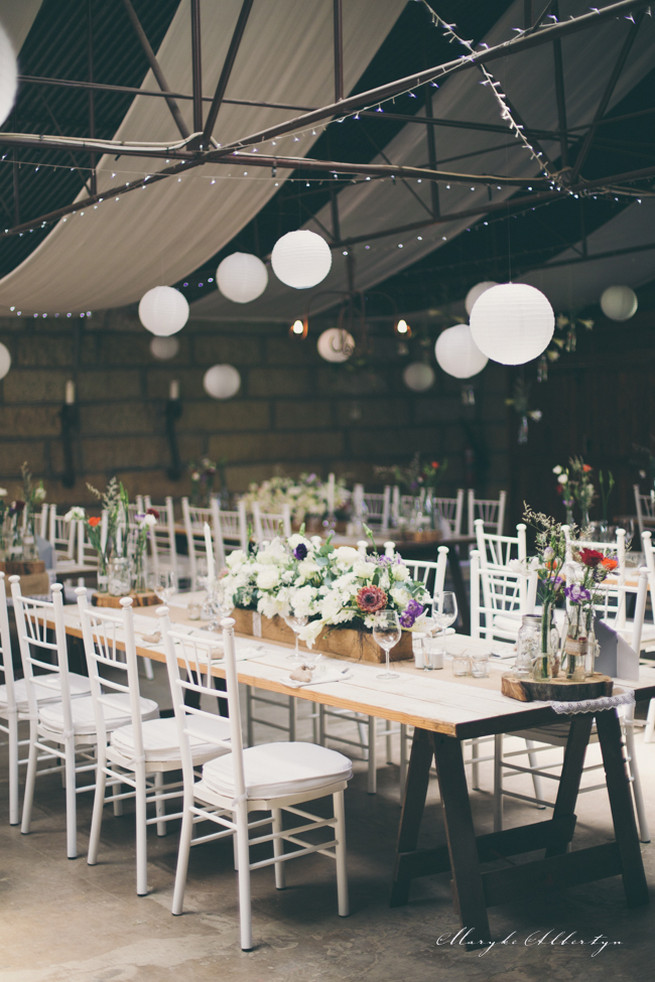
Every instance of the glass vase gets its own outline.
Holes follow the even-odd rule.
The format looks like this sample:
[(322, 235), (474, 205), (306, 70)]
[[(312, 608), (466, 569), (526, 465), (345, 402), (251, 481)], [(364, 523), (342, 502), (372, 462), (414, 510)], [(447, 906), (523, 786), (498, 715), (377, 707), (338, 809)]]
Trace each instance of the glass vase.
[(131, 592), (132, 578), (132, 565), (130, 559), (126, 557), (115, 557), (109, 561), (108, 568), (108, 593), (113, 596), (126, 596)]
[(145, 557), (142, 553), (141, 555), (135, 555), (133, 563), (133, 589), (135, 593), (144, 593), (147, 589), (145, 561)]
[(97, 569), (97, 593), (108, 594), (108, 565), (106, 557), (100, 553), (98, 554)]
[(532, 673), (533, 679), (537, 681), (546, 680), (558, 676), (559, 668), (558, 632), (554, 624), (554, 611), (550, 605), (544, 605), (541, 618), (539, 637), (539, 650), (533, 662)]

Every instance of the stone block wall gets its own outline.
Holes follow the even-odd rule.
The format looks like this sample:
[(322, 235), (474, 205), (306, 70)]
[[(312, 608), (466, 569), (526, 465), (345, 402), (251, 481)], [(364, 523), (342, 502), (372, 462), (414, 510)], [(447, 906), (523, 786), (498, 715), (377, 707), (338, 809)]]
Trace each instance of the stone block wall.
[[(486, 494), (495, 494), (508, 480), (507, 372), (499, 366), (489, 366), (476, 382), (476, 406), (463, 406), (460, 383), (435, 367), (437, 381), (427, 393), (412, 393), (402, 382), (402, 367), (418, 357), (418, 346), (408, 355), (399, 354), (397, 341), (378, 333), (363, 368), (327, 364), (318, 356), (314, 339), (290, 339), (281, 325), (219, 325), (191, 321), (178, 336), (180, 350), (172, 360), (159, 361), (150, 354), (151, 335), (140, 326), (135, 310), (118, 310), (73, 319), (0, 319), (0, 340), (11, 351), (12, 369), (0, 383), (0, 484), (13, 496), (18, 493), (21, 463), (27, 461), (35, 478), (44, 480), (49, 500), (63, 505), (91, 503), (87, 482), (101, 490), (114, 473), (124, 482), (130, 494), (149, 493), (155, 501), (189, 493), (188, 463), (205, 455), (215, 460), (225, 458), (228, 489), (238, 491), (277, 472), (294, 475), (306, 471), (346, 476), (349, 482), (362, 481), (369, 489), (382, 485), (374, 470), (378, 465), (407, 464), (417, 450), (425, 460), (449, 458), (442, 494), (473, 485)], [(217, 363), (232, 363), (241, 374), (241, 389), (228, 401), (210, 399), (201, 385), (205, 370)], [(182, 413), (175, 427), (184, 473), (179, 480), (170, 480), (171, 454), (165, 427), (165, 408), (171, 380), (178, 379)], [(61, 482), (66, 470), (61, 412), (68, 378), (75, 382), (79, 423), (71, 435), (74, 482), (70, 487)], [(433, 338), (427, 350), (433, 363)]]

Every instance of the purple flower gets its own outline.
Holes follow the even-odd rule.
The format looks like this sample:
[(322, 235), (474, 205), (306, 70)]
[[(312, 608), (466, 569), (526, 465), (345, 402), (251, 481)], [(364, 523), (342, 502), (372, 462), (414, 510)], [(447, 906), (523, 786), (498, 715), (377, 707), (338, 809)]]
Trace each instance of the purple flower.
[(424, 611), (424, 607), (417, 600), (410, 600), (405, 610), (399, 617), (399, 621), (402, 627), (407, 628), (411, 628), (416, 620)]
[(304, 543), (300, 543), (294, 548), (293, 553), (294, 557), (298, 560), (302, 560), (305, 559), (308, 553), (308, 549)]
[(572, 604), (581, 604), (590, 599), (590, 591), (582, 587), (578, 584), (574, 583), (565, 588), (565, 593), (567, 597)]

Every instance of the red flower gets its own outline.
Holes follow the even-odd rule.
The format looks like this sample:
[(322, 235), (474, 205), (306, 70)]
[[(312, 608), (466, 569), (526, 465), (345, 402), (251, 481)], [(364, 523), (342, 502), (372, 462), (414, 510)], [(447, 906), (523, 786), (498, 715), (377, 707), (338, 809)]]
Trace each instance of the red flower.
[(588, 473), (592, 471), (592, 467), (591, 466), (587, 464), (583, 464), (582, 469), (583, 473)]
[(374, 585), (361, 587), (356, 596), (356, 602), (359, 609), (366, 613), (373, 613), (385, 608), (387, 603), (387, 596), (384, 590)]
[(431, 466), (433, 470), (437, 470), (440, 466), (439, 462), (437, 461), (432, 461), (431, 464)]
[(146, 510), (146, 514), (150, 514), (154, 516), (157, 520), (159, 520), (160, 514), (158, 510), (154, 508), (151, 507)]
[(592, 568), (596, 568), (599, 564), (603, 563), (604, 557), (602, 553), (596, 550), (585, 548), (581, 549), (579, 554), (581, 562), (586, 566)]
[(88, 518), (88, 525), (92, 528), (96, 528), (100, 524), (102, 520), (100, 516), (93, 516)]

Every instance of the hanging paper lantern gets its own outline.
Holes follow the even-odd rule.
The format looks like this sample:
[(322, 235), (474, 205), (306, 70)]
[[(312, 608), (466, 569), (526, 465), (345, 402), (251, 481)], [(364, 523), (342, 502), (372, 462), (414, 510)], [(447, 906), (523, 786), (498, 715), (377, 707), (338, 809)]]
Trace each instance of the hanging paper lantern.
[(153, 337), (150, 343), (150, 351), (153, 356), (160, 360), (167, 360), (176, 356), (179, 350), (179, 340), (174, 337)]
[(600, 300), (600, 305), (602, 310), (606, 317), (616, 321), (624, 321), (629, 319), (636, 313), (638, 306), (638, 300), (634, 291), (630, 288), (626, 286), (609, 286), (602, 294)]
[(297, 289), (306, 289), (317, 285), (328, 275), (332, 262), (332, 254), (327, 242), (320, 235), (308, 230), (296, 230), (283, 235), (274, 245), (271, 255), (271, 264), (276, 277), (287, 285)]
[(355, 348), (355, 342), (353, 336), (346, 330), (339, 328), (330, 328), (323, 332), (319, 337), (317, 343), (317, 349), (320, 356), (327, 361), (334, 363), (341, 363), (347, 361), (353, 353)]
[(253, 301), (263, 293), (268, 283), (268, 274), (265, 265), (257, 256), (240, 252), (236, 252), (222, 260), (216, 271), (216, 280), (219, 291), (228, 299), (237, 303), (247, 303)]
[(422, 362), (415, 362), (407, 365), (404, 369), (402, 374), (403, 380), (406, 386), (413, 391), (418, 392), (422, 392), (428, 390), (433, 384), (435, 380), (435, 373), (431, 366)]
[(205, 373), (203, 379), (203, 386), (208, 395), (213, 398), (225, 400), (230, 398), (236, 394), (240, 387), (241, 381), (240, 375), (238, 371), (234, 366), (227, 364), (217, 364), (208, 369)]
[(17, 66), (16, 59), (12, 44), (4, 30), (0, 24), (0, 126), (5, 122), (11, 111), (15, 100), (17, 85)]
[(539, 356), (546, 348), (553, 336), (555, 320), (551, 305), (543, 293), (530, 285), (518, 283), (507, 283), (491, 287), (480, 296), (473, 307), (470, 318), (470, 327), (473, 340), (480, 351), (493, 361), (508, 365), (524, 364)]
[(4, 344), (0, 343), (0, 379), (4, 378), (9, 372), (11, 365), (11, 357), (8, 349)]
[(482, 281), (471, 288), (468, 292), (465, 299), (465, 308), (469, 318), (473, 307), (478, 298), (485, 292), (492, 287), (498, 285), (495, 281)]
[(486, 355), (482, 353), (476, 345), (471, 334), (470, 326), (466, 324), (458, 324), (443, 331), (438, 338), (435, 345), (435, 355), (438, 363), (444, 372), (456, 378), (469, 378), (479, 373), (486, 366), (488, 359)]
[(166, 286), (157, 286), (146, 292), (140, 301), (138, 311), (141, 322), (145, 328), (157, 336), (164, 337), (174, 334), (183, 328), (189, 318), (189, 306), (187, 300), (179, 290)]

